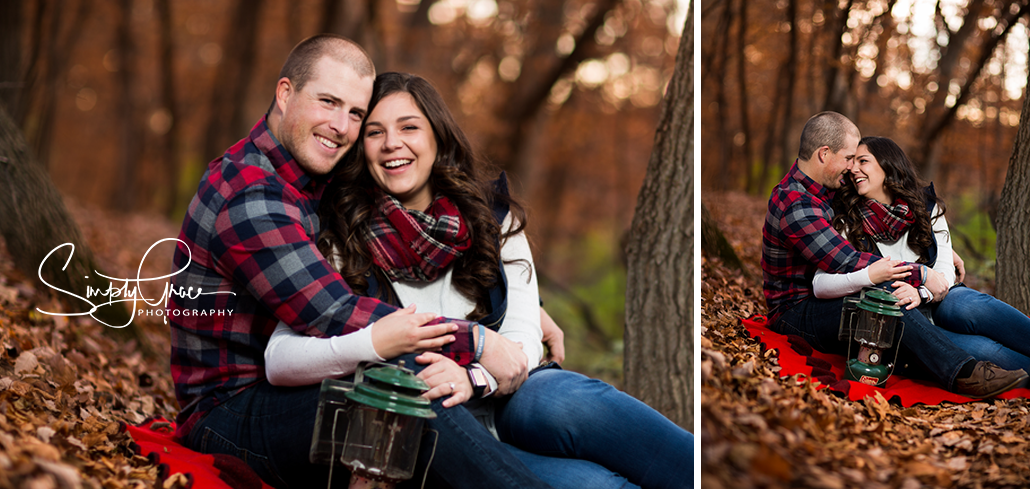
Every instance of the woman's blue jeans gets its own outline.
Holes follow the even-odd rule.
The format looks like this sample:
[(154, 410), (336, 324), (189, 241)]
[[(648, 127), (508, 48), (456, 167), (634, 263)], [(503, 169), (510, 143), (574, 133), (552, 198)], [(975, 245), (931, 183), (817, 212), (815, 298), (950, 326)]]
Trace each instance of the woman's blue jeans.
[(988, 360), (1008, 370), (1022, 368), (1030, 373), (1030, 318), (1011, 306), (992, 296), (964, 286), (958, 286), (951, 289), (944, 299), (933, 310), (934, 323), (944, 329), (955, 344), (967, 351), (979, 360)]
[[(949, 390), (953, 389), (955, 379), (962, 366), (975, 357), (954, 344), (945, 332), (933, 324), (918, 310), (903, 310), (902, 321), (905, 325), (901, 341), (902, 356), (912, 355), (923, 363), (936, 381)], [(804, 300), (781, 315), (771, 329), (782, 334), (793, 334), (801, 337), (817, 350), (830, 353), (847, 354), (848, 342), (838, 340), (838, 335), (843, 304), (843, 299), (820, 299), (813, 296)]]
[[(693, 436), (642, 402), (601, 381), (559, 368), (535, 371), (497, 413), (497, 430), (501, 440), (523, 450), (556, 460), (573, 459), (591, 462), (609, 470), (629, 481), (629, 487), (664, 488), (683, 488), (693, 486), (694, 462)], [(589, 487), (613, 487), (604, 472), (576, 467), (577, 473), (568, 473), (562, 481), (541, 476), (556, 487), (582, 488)], [(544, 474), (531, 462), (524, 460), (536, 474)], [(604, 485), (585, 482), (600, 478)]]

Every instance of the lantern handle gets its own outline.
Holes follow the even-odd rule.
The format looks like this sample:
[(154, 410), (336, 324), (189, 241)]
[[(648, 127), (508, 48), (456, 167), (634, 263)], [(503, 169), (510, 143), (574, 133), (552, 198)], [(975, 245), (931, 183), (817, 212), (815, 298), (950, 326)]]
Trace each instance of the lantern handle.
[(331, 450), (328, 479), (327, 484), (327, 489), (331, 489), (332, 485), (333, 469), (336, 464), (335, 461), (335, 457), (336, 439), (335, 439), (338, 417), (343, 409), (334, 410), (333, 422), (330, 440)]
[(435, 452), (437, 445), (439, 434), (437, 430), (429, 429), (426, 430), (434, 435), (434, 440), (432, 446), (432, 451), (424, 473), (420, 489), (424, 489), (426, 480), (428, 475), (428, 471), (430, 467), (435, 456)]

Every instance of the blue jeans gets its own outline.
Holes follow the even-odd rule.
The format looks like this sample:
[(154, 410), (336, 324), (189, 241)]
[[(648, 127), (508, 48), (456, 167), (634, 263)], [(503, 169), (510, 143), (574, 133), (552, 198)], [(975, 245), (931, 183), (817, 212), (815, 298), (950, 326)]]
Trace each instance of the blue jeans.
[[(684, 488), (693, 485), (693, 436), (642, 402), (601, 381), (559, 368), (535, 371), (497, 413), (497, 430), (501, 440), (523, 450), (540, 455), (576, 459), (595, 463), (623, 477), (636, 486), (651, 488)], [(572, 485), (562, 487), (611, 487), (588, 484), (570, 477)]]
[[(962, 366), (974, 359), (969, 353), (956, 346), (942, 330), (933, 324), (918, 310), (903, 310), (902, 322), (904, 326), (899, 355), (904, 357), (913, 356), (922, 362), (936, 381), (949, 390), (953, 389), (954, 381)], [(779, 333), (797, 335), (803, 338), (814, 348), (820, 351), (829, 353), (846, 354), (848, 349), (848, 342), (838, 340), (838, 335), (843, 303), (843, 299), (818, 299), (813, 296), (804, 300), (784, 313), (771, 328)]]
[(934, 322), (939, 326), (953, 332), (968, 335), (976, 335), (986, 337), (995, 341), (1001, 345), (1024, 356), (1030, 356), (1030, 318), (1011, 306), (992, 296), (964, 286), (959, 286), (951, 289), (944, 299), (936, 307), (933, 314)]
[(990, 338), (978, 335), (961, 334), (942, 329), (943, 333), (957, 346), (967, 352), (978, 360), (989, 361), (1007, 370), (1022, 369), (1030, 373), (1030, 357), (1015, 351)]
[[(210, 412), (194, 426), (185, 441), (188, 447), (203, 453), (226, 453), (243, 459), (263, 480), (276, 487), (312, 488), (326, 486), (329, 466), (312, 465), (308, 459), (317, 408), (320, 386), (276, 387), (263, 380), (233, 397)], [(431, 404), (438, 417), (429, 421), (428, 426), (439, 433), (434, 456), (431, 450), (420, 450), (416, 479), (425, 472), (429, 457), (433, 456), (425, 487), (482, 488), (552, 488), (529, 470), (524, 463), (495, 438), (463, 407), (443, 408), (441, 398)], [(335, 467), (333, 476), (334, 487), (347, 487), (349, 475), (343, 467)], [(414, 355), (405, 355), (391, 361), (403, 360), (415, 371), (425, 367), (414, 362)], [(431, 434), (424, 437), (422, 447), (430, 446), (435, 437)]]

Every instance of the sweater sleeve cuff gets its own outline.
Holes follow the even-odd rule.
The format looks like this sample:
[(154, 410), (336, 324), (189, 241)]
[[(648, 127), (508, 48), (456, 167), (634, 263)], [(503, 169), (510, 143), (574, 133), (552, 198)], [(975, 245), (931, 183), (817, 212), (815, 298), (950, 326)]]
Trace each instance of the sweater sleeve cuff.
[(456, 339), (455, 341), (443, 347), (440, 353), (454, 361), (461, 366), (466, 366), (473, 362), (475, 351), (475, 322), (464, 320), (443, 318), (441, 317), (427, 323), (429, 325), (448, 323), (453, 323), (458, 325), (459, 329), (453, 333)]

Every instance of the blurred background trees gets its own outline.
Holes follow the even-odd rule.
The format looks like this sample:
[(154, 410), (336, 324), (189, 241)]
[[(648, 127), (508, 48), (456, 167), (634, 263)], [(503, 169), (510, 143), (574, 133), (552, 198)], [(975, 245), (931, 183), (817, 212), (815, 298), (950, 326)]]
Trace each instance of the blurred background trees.
[(864, 135), (888, 136), (898, 141), (918, 167), (924, 179), (933, 181), (948, 205), (948, 219), (956, 247), (974, 273), (973, 284), (991, 292), (993, 285), (998, 204), (1020, 117), (1023, 93), (1027, 80), (1027, 25), (1030, 2), (1003, 0), (706, 0), (701, 7), (701, 59), (702, 97), (699, 105), (702, 121), (702, 190), (738, 190), (765, 197), (794, 161), (801, 129), (808, 117), (826, 109), (841, 112), (856, 122)]
[(567, 332), (570, 368), (621, 381), (626, 269), (621, 249), (651, 152), (661, 98), (672, 72), (687, 2), (674, 0), (295, 0), (29, 0), (0, 6), (0, 23), (20, 22), (19, 36), (0, 31), (0, 42), (16, 61), (0, 68), (0, 98), (63, 196), (83, 205), (126, 213), (149, 213), (179, 223), (207, 163), (246, 133), (268, 108), (279, 68), (295, 42), (318, 32), (334, 32), (356, 39), (371, 53), (379, 71), (409, 71), (427, 77), (440, 90), (478, 148), (513, 177), (517, 193), (530, 205), (530, 229), (546, 307)]

